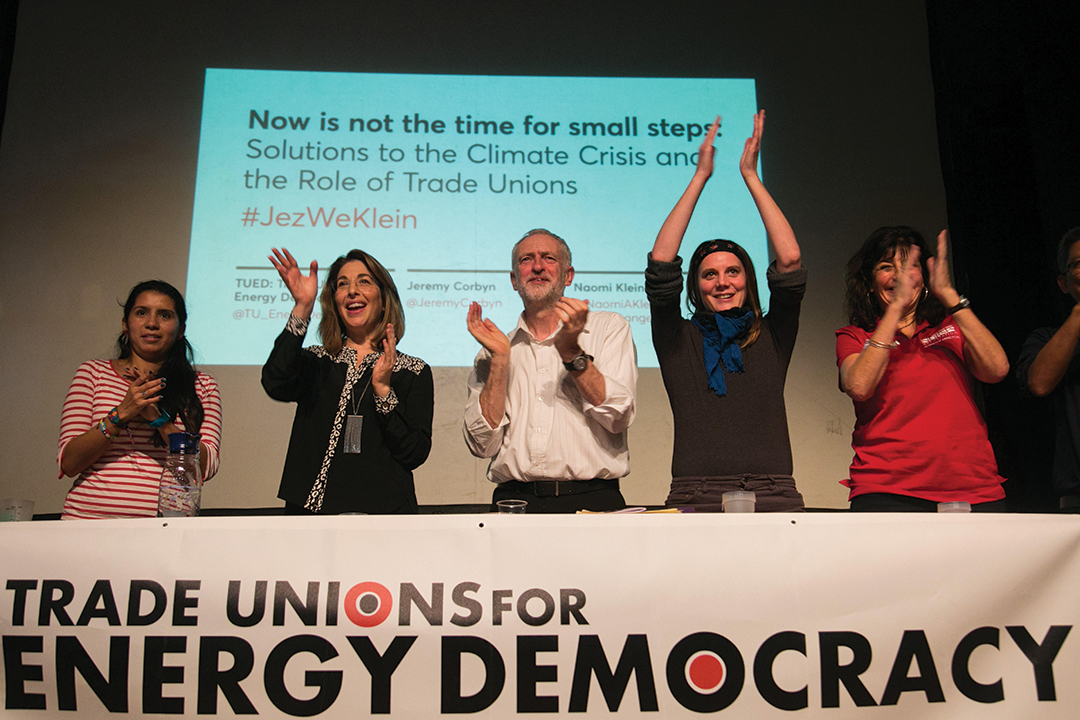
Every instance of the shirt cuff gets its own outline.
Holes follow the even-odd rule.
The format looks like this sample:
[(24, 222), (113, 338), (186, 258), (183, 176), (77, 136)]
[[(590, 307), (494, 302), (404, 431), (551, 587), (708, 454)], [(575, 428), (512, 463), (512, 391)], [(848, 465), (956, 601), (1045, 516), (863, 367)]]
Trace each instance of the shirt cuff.
[(293, 335), (300, 337), (304, 337), (308, 331), (309, 321), (298, 317), (294, 315), (290, 315), (286, 325), (286, 330)]
[(393, 411), (398, 405), (399, 401), (393, 388), (390, 388), (388, 395), (384, 399), (375, 393), (375, 403), (377, 412), (383, 415), (386, 415)]

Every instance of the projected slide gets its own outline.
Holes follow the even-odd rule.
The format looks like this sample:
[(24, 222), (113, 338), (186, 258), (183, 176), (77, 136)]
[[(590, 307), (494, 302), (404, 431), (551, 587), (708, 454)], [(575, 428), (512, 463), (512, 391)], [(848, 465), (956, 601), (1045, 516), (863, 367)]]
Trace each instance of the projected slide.
[[(756, 108), (754, 80), (518, 77), (325, 73), (208, 69), (206, 79), (186, 297), (190, 316), (188, 334), (203, 364), (263, 364), (293, 304), (267, 259), (271, 247), (287, 247), (303, 266), (315, 259), (324, 271), (336, 257), (355, 247), (371, 253), (393, 272), (406, 312), (406, 333), (399, 348), (436, 366), (470, 366), (479, 347), (464, 327), (468, 304), (476, 300), (504, 331), (512, 329), (522, 308), (508, 277), (512, 244), (530, 228), (545, 227), (567, 239), (577, 276), (566, 294), (589, 300), (591, 308), (620, 312), (632, 324), (641, 367), (656, 367), (642, 278), (647, 254), (661, 224), (690, 179), (701, 139), (717, 113), (725, 117), (717, 142), (716, 169), (688, 231), (684, 259), (701, 240), (725, 236), (749, 247), (763, 288), (767, 257), (764, 230), (736, 166)], [(314, 322), (307, 342), (318, 343)]]

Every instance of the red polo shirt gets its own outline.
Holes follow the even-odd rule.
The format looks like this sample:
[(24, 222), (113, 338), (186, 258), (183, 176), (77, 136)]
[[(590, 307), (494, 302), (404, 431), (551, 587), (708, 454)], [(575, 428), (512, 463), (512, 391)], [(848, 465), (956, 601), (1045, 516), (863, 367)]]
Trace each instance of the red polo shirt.
[[(973, 379), (963, 360), (964, 339), (959, 328), (950, 317), (934, 328), (922, 321), (911, 339), (898, 332), (895, 337), (900, 346), (889, 351), (889, 363), (873, 397), (864, 402), (855, 401), (856, 423), (852, 439), (854, 454), (849, 479), (840, 482), (851, 489), (849, 499), (865, 493), (893, 493), (939, 502), (958, 501), (977, 503), (999, 500), (1005, 497), (986, 426), (972, 396)], [(847, 357), (862, 351), (871, 334), (853, 325), (836, 330), (837, 366)]]

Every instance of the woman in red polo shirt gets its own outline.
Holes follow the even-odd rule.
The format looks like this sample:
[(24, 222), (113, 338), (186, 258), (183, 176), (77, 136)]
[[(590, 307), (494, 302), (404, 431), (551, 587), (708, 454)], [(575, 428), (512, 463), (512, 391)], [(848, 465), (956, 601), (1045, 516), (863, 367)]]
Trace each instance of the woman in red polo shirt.
[(851, 325), (836, 331), (840, 387), (855, 401), (856, 421), (852, 442), (855, 453), (845, 486), (849, 487), (852, 511), (934, 511), (938, 502), (965, 501), (978, 511), (1004, 511), (1004, 494), (985, 424), (973, 398), (973, 379), (996, 384), (1008, 374), (1009, 365), (1002, 346), (976, 316), (967, 300), (952, 287), (946, 255), (947, 231), (938, 235), (936, 257), (931, 254), (923, 237), (910, 227), (881, 227), (870, 236), (848, 264), (846, 308)]

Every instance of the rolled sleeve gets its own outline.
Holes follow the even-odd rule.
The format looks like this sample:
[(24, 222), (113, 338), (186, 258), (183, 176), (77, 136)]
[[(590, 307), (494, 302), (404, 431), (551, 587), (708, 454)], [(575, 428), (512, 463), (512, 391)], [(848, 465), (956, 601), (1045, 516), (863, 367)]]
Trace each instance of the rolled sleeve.
[(475, 457), (486, 458), (494, 457), (502, 446), (505, 430), (509, 423), (508, 414), (504, 413), (499, 425), (493, 428), (483, 415), (480, 405), (480, 395), (484, 388), (490, 366), (490, 354), (482, 349), (475, 359), (473, 369), (468, 378), (468, 395), (463, 422), (463, 435), (469, 450)]
[(612, 433), (622, 433), (632, 424), (636, 414), (636, 395), (637, 371), (636, 352), (629, 323), (621, 315), (610, 313), (605, 316), (605, 326), (590, 334), (603, 343), (596, 351), (594, 364), (605, 380), (605, 401), (600, 405), (584, 404), (584, 413)]

